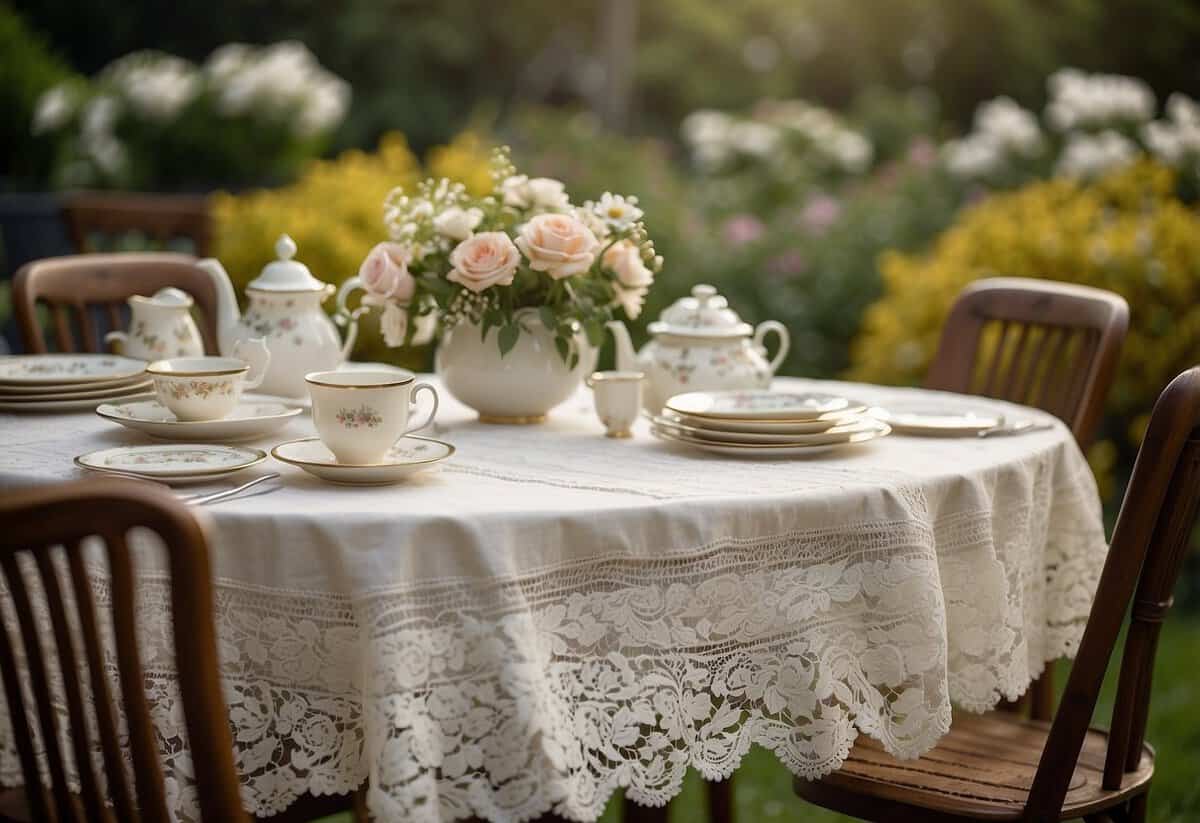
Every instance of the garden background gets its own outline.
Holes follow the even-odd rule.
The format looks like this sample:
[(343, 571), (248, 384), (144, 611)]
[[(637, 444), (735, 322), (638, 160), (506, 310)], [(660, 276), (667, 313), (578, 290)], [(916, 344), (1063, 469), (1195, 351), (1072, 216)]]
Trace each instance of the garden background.
[[(747, 320), (781, 319), (794, 335), (784, 374), (903, 383), (919, 382), (954, 294), (974, 278), (997, 275), (1045, 277), (1102, 286), (1127, 297), (1133, 320), (1101, 437), (1088, 456), (1113, 511), (1154, 399), (1169, 378), (1200, 358), (1200, 3), (1168, 0), (653, 0), (582, 0), (578, 2), (433, 0), (0, 0), (0, 225), (77, 188), (212, 193), (217, 253), (236, 280), (247, 281), (271, 258), (274, 238), (287, 230), (316, 275), (334, 283), (352, 276), (371, 245), (386, 238), (381, 209), (387, 192), (431, 173), (485, 188), (490, 147), (507, 143), (524, 172), (563, 180), (576, 202), (610, 191), (636, 194), (664, 266), (646, 304), (641, 325), (697, 282), (713, 282)], [(1200, 566), (1193, 557), (1176, 619), (1164, 636), (1151, 723), (1163, 762), (1150, 810), (1156, 822), (1200, 817), (1200, 788), (1189, 774), (1200, 755), (1200, 694), (1190, 665), (1200, 651)], [(782, 768), (762, 752), (738, 776), (738, 805), (744, 819), (788, 819), (804, 813)], [(429, 349), (389, 349), (366, 333), (356, 356), (428, 367)], [(18, 261), (0, 245), (0, 324), (9, 328), (8, 281)], [(701, 814), (695, 785), (675, 812), (679, 822)]]

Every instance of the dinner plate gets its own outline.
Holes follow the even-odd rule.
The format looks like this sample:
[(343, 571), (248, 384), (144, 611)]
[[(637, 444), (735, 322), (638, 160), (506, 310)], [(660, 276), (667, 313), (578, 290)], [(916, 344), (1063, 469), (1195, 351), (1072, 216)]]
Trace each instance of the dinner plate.
[(109, 380), (97, 380), (80, 383), (63, 383), (36, 385), (0, 383), (0, 399), (31, 399), (41, 396), (61, 394), (71, 392), (94, 391), (118, 391), (125, 388), (147, 382), (147, 375), (139, 374), (134, 376)]
[(1002, 416), (980, 411), (965, 410), (957, 411), (934, 407), (913, 407), (887, 408), (873, 407), (867, 412), (872, 416), (889, 424), (895, 433), (900, 434), (939, 437), (973, 436), (1001, 425), (1004, 421)]
[(294, 465), (315, 476), (330, 482), (349, 485), (380, 485), (396, 483), (412, 475), (430, 468), (454, 454), (454, 446), (435, 439), (409, 435), (398, 440), (381, 462), (373, 464), (340, 464), (326, 446), (316, 436), (286, 442), (271, 449), (272, 456), (284, 463)]
[(11, 403), (45, 402), (52, 401), (98, 398), (104, 399), (127, 394), (147, 393), (153, 391), (153, 382), (148, 380), (136, 380), (116, 386), (95, 388), (85, 383), (86, 388), (50, 392), (28, 393), (23, 392), (7, 393), (0, 390), (0, 402)]
[(686, 424), (668, 412), (650, 419), (658, 427), (704, 441), (747, 445), (764, 444), (781, 446), (794, 445), (817, 445), (849, 442), (852, 435), (862, 432), (877, 429), (881, 423), (876, 418), (859, 416), (840, 422), (821, 431), (806, 433), (778, 433), (732, 432)]
[(37, 401), (18, 401), (0, 400), (0, 412), (20, 412), (63, 413), (82, 411), (91, 411), (108, 401), (114, 401), (118, 402), (153, 398), (152, 394), (145, 393), (141, 388), (136, 388), (127, 395), (118, 393), (89, 398), (78, 398), (69, 400)]
[(852, 422), (861, 418), (861, 413), (837, 414), (826, 415), (823, 419), (808, 421), (738, 421), (718, 418), (702, 417), (673, 412), (665, 408), (660, 416), (679, 423), (708, 431), (736, 434), (746, 434), (757, 433), (779, 435), (791, 435), (821, 433), (837, 426)]
[(822, 393), (777, 391), (765, 389), (737, 390), (687, 393), (670, 397), (665, 406), (673, 412), (704, 418), (744, 421), (784, 421), (794, 423), (798, 421), (819, 421), (835, 415), (840, 416), (863, 411), (866, 406), (844, 397)]
[(255, 465), (266, 459), (266, 452), (254, 448), (205, 444), (155, 444), (157, 445), (111, 447), (75, 457), (75, 464), (86, 469), (138, 474), (149, 478), (174, 481), (209, 480), (225, 476)]
[(808, 457), (820, 455), (877, 439), (888, 434), (891, 429), (882, 422), (878, 428), (854, 434), (845, 442), (808, 445), (781, 445), (716, 443), (673, 432), (655, 425), (650, 428), (654, 436), (665, 441), (687, 445), (707, 452), (729, 456), (758, 458), (771, 457)]
[(172, 412), (156, 400), (140, 400), (132, 402), (107, 403), (96, 408), (96, 415), (157, 438), (175, 440), (231, 442), (261, 437), (280, 429), (303, 412), (302, 408), (274, 402), (240, 402), (230, 415), (220, 420), (204, 421), (179, 421)]
[(9, 386), (42, 386), (55, 385), (68, 386), (99, 381), (111, 381), (133, 378), (143, 373), (147, 365), (145, 361), (109, 354), (37, 354), (0, 357), (0, 383)]

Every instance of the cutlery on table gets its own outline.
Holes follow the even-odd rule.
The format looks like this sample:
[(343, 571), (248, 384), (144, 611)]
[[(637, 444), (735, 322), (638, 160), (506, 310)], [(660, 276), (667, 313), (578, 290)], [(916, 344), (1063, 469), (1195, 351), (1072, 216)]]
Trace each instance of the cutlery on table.
[(995, 436), (1006, 436), (1048, 430), (1054, 427), (1053, 422), (1040, 422), (1033, 420), (1024, 420), (1015, 422), (1002, 422), (997, 426), (977, 432), (977, 437), (984, 438)]
[(204, 505), (218, 502), (232, 498), (266, 482), (280, 477), (279, 473), (273, 472), (246, 482), (234, 488), (212, 493), (192, 496), (183, 500), (191, 505)]

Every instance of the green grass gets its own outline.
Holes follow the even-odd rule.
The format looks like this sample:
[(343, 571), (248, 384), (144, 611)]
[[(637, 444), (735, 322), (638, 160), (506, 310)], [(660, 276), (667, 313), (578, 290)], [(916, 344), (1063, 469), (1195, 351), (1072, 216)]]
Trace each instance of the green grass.
[[(1148, 736), (1159, 754), (1149, 808), (1150, 823), (1190, 823), (1200, 818), (1200, 671), (1200, 616), (1177, 614), (1164, 625), (1156, 666)], [(840, 823), (851, 819), (802, 803), (792, 792), (790, 775), (771, 753), (755, 747), (743, 762), (736, 776), (736, 819), (748, 823), (803, 820), (807, 823)], [(703, 782), (696, 773), (689, 773), (681, 795), (671, 803), (671, 823), (704, 823), (708, 821)], [(1107, 726), (1115, 693), (1115, 665), (1111, 665), (1095, 718), (1097, 725)], [(621, 816), (619, 799), (614, 799), (601, 819), (602, 823), (619, 823)], [(329, 817), (324, 823), (349, 823), (349, 816)], [(1062, 663), (1056, 683), (1064, 684), (1068, 665)]]

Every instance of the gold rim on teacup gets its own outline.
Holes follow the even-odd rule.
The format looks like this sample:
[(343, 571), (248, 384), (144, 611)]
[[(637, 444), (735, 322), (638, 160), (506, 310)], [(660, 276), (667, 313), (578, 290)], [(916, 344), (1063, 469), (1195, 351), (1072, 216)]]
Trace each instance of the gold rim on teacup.
[[(311, 372), (305, 375), (305, 381), (310, 384), (335, 389), (371, 389), (395, 387), (405, 385), (414, 382), (416, 376), (411, 374), (405, 377), (400, 377), (387, 372), (377, 371), (327, 371)], [(362, 384), (327, 382), (321, 379), (332, 375), (355, 376), (364, 377), (368, 375), (386, 375), (399, 379), (391, 379), (386, 382), (375, 382)]]
[[(250, 368), (250, 364), (227, 357), (190, 357), (180, 358), (164, 359), (152, 362), (146, 368), (146, 372), (152, 375), (163, 377), (214, 377), (244, 373)], [(211, 369), (184, 370), (173, 370), (167, 365), (173, 362), (203, 360), (223, 361), (227, 363), (241, 362), (241, 366), (231, 367), (215, 367)]]

